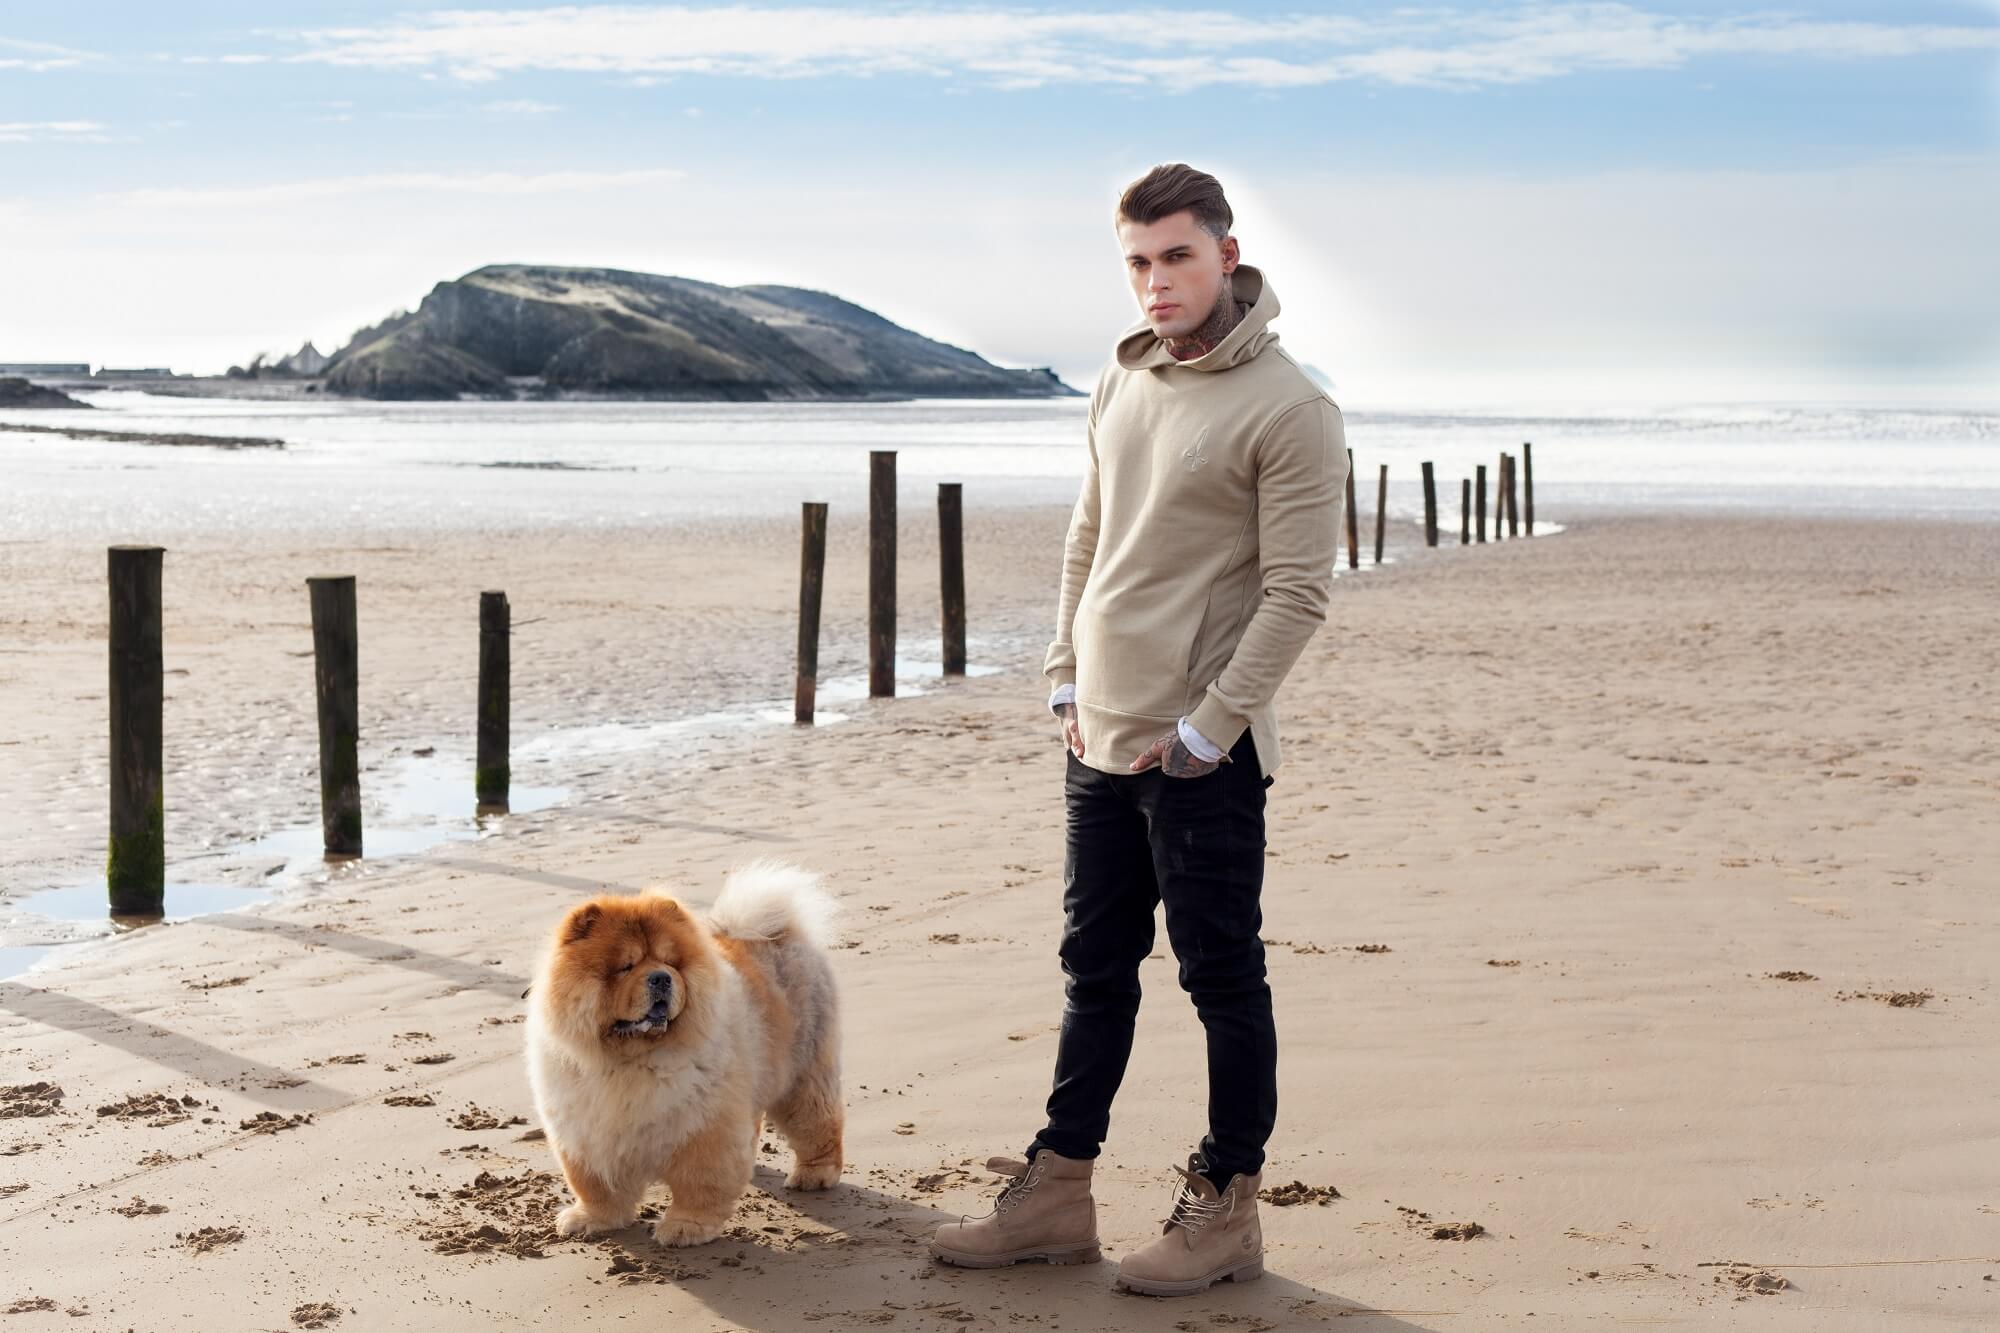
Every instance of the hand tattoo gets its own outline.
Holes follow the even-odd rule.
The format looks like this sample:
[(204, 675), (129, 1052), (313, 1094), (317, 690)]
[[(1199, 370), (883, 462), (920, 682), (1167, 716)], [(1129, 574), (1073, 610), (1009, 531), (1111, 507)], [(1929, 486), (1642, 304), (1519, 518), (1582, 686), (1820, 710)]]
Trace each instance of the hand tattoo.
[(1199, 777), (1215, 771), (1220, 766), (1220, 761), (1208, 761), (1197, 758), (1176, 733), (1170, 739), (1161, 760), (1162, 771), (1169, 777), (1180, 778)]

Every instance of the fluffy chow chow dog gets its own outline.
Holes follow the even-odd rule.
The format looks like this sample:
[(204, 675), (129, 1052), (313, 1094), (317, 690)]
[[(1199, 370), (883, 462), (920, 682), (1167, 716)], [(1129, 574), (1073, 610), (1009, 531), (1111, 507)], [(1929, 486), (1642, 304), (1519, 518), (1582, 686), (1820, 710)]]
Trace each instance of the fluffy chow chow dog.
[(840, 1093), (836, 991), (824, 938), (834, 907), (814, 875), (795, 867), (762, 861), (731, 874), (713, 908), (704, 917), (661, 892), (598, 897), (569, 911), (556, 930), (530, 993), (526, 1028), (527, 1064), (538, 1115), (576, 1200), (557, 1216), (561, 1235), (588, 1234), (630, 1225), (649, 1183), (665, 1181), (671, 1205), (652, 1228), (655, 1241), (675, 1247), (702, 1244), (719, 1236), (749, 1183), (766, 1114), (795, 1152), (787, 1184), (800, 1190), (829, 1188), (842, 1172), (843, 1111)]

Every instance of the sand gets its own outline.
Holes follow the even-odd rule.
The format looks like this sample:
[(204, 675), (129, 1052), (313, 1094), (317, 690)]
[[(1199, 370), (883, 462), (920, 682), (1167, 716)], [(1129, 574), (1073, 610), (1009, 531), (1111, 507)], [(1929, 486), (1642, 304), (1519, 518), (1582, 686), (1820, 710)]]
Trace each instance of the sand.
[[(1331, 621), (1287, 687), (1287, 762), (1271, 792), (1266, 921), (1283, 1061), (1264, 1281), (1169, 1303), (1113, 1293), (1111, 1266), (976, 1273), (933, 1268), (922, 1247), (936, 1221), (987, 1206), (986, 1156), (1016, 1151), (1038, 1125), (1059, 1009), (1060, 753), (1035, 670), (1063, 514), (1032, 510), (969, 515), (975, 656), (1005, 668), (806, 731), (776, 725), (574, 762), (556, 749), (537, 770), (571, 796), (476, 840), (348, 870), (266, 903), (78, 948), (0, 990), (0, 1302), (14, 1328), (564, 1327), (1219, 1330), (1687, 1327), (1964, 1329), (2000, 1321), (2000, 1027), (1993, 989), (2000, 910), (2000, 709), (1992, 679), (2000, 526), (1571, 516), (1559, 537), (1409, 557), (1336, 584)], [(680, 532), (502, 533), (357, 552), (326, 533), (279, 545), (177, 545), (168, 559), (171, 829), (226, 837), (236, 804), (265, 820), (313, 814), (303, 576), (336, 568), (362, 576), (364, 713), (370, 759), (468, 743), (475, 592), (504, 585), (524, 626), (515, 646), (517, 745), (553, 728), (664, 717), (698, 700), (783, 699), (789, 686), (795, 556), (788, 524), (718, 523)], [(705, 901), (730, 865), (767, 853), (819, 868), (841, 898), (851, 1170), (832, 1194), (789, 1195), (775, 1143), (725, 1240), (693, 1251), (656, 1251), (641, 1229), (591, 1242), (555, 1240), (547, 1222), (561, 1200), (521, 1071), (520, 995), (544, 930), (580, 895), (668, 882)], [(0, 785), (9, 889), (85, 874), (102, 853), (102, 550), (0, 546), (10, 590), (0, 671)], [(1102, 1234), (1113, 1258), (1148, 1240), (1169, 1199), (1170, 1166), (1201, 1132), (1200, 1032), (1166, 957), (1148, 962), (1141, 1037), (1098, 1176)], [(861, 555), (853, 525), (835, 527), (828, 670), (859, 663)], [(914, 522), (905, 543), (906, 642), (928, 640), (932, 557)]]

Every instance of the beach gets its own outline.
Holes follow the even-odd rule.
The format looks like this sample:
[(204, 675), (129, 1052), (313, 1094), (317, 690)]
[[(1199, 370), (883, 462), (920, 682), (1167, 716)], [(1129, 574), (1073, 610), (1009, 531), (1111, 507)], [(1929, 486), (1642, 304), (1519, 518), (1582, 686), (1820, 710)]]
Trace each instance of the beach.
[[(2000, 1319), (2000, 1100), (1994, 1072), (2000, 710), (1991, 679), (2000, 524), (1548, 508), (1557, 536), (1429, 552), (1400, 524), (1389, 565), (1336, 579), (1329, 617), (1281, 696), (1287, 759), (1270, 794), (1264, 921), (1280, 1031), (1280, 1117), (1265, 1184), (1307, 1186), (1265, 1206), (1267, 1277), (1171, 1303), (1113, 1293), (1110, 1268), (936, 1269), (923, 1248), (935, 1223), (988, 1206), (987, 1156), (1018, 1153), (1040, 1122), (1060, 1008), (1061, 755), (1039, 671), (1066, 508), (1046, 502), (967, 509), (973, 677), (936, 680), (935, 524), (906, 490), (900, 575), (907, 698), (828, 700), (824, 726), (788, 725), (798, 568), (796, 516), (747, 513), (565, 524), (261, 526), (173, 535), (166, 560), (168, 878), (244, 894), (243, 906), (51, 951), (0, 989), (0, 1306), (27, 1328), (473, 1328), (650, 1323), (686, 1328), (1567, 1328), (1966, 1329)], [(556, 1241), (547, 1225), (563, 1195), (535, 1130), (521, 1059), (521, 995), (548, 929), (581, 896), (661, 884), (706, 903), (729, 867), (765, 855), (810, 865), (840, 898), (850, 1170), (829, 1195), (790, 1195), (772, 1153), (722, 1242), (656, 1251), (641, 1228), (596, 1241)], [(478, 591), (504, 587), (513, 605), (515, 779), (542, 807), (331, 873), (255, 841), (317, 815), (305, 577), (338, 571), (360, 579), (364, 789), (429, 759), (470, 764)], [(88, 530), (0, 545), (9, 591), (0, 681), (9, 891), (87, 880), (103, 853), (103, 542)], [(1108, 1259), (1143, 1245), (1167, 1208), (1171, 1170), (1201, 1135), (1201, 1035), (1168, 956), (1147, 962), (1140, 1037), (1097, 1177)], [(831, 530), (823, 675), (850, 678), (864, 667), (865, 528), (851, 504)]]

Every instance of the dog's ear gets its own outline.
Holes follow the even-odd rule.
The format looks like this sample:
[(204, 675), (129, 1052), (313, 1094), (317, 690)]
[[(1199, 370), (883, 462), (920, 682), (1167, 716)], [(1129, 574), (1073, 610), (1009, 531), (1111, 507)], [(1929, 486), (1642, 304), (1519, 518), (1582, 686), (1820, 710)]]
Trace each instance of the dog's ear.
[(587, 903), (571, 912), (565, 920), (562, 930), (562, 943), (571, 944), (588, 938), (602, 917), (602, 909), (597, 903)]

